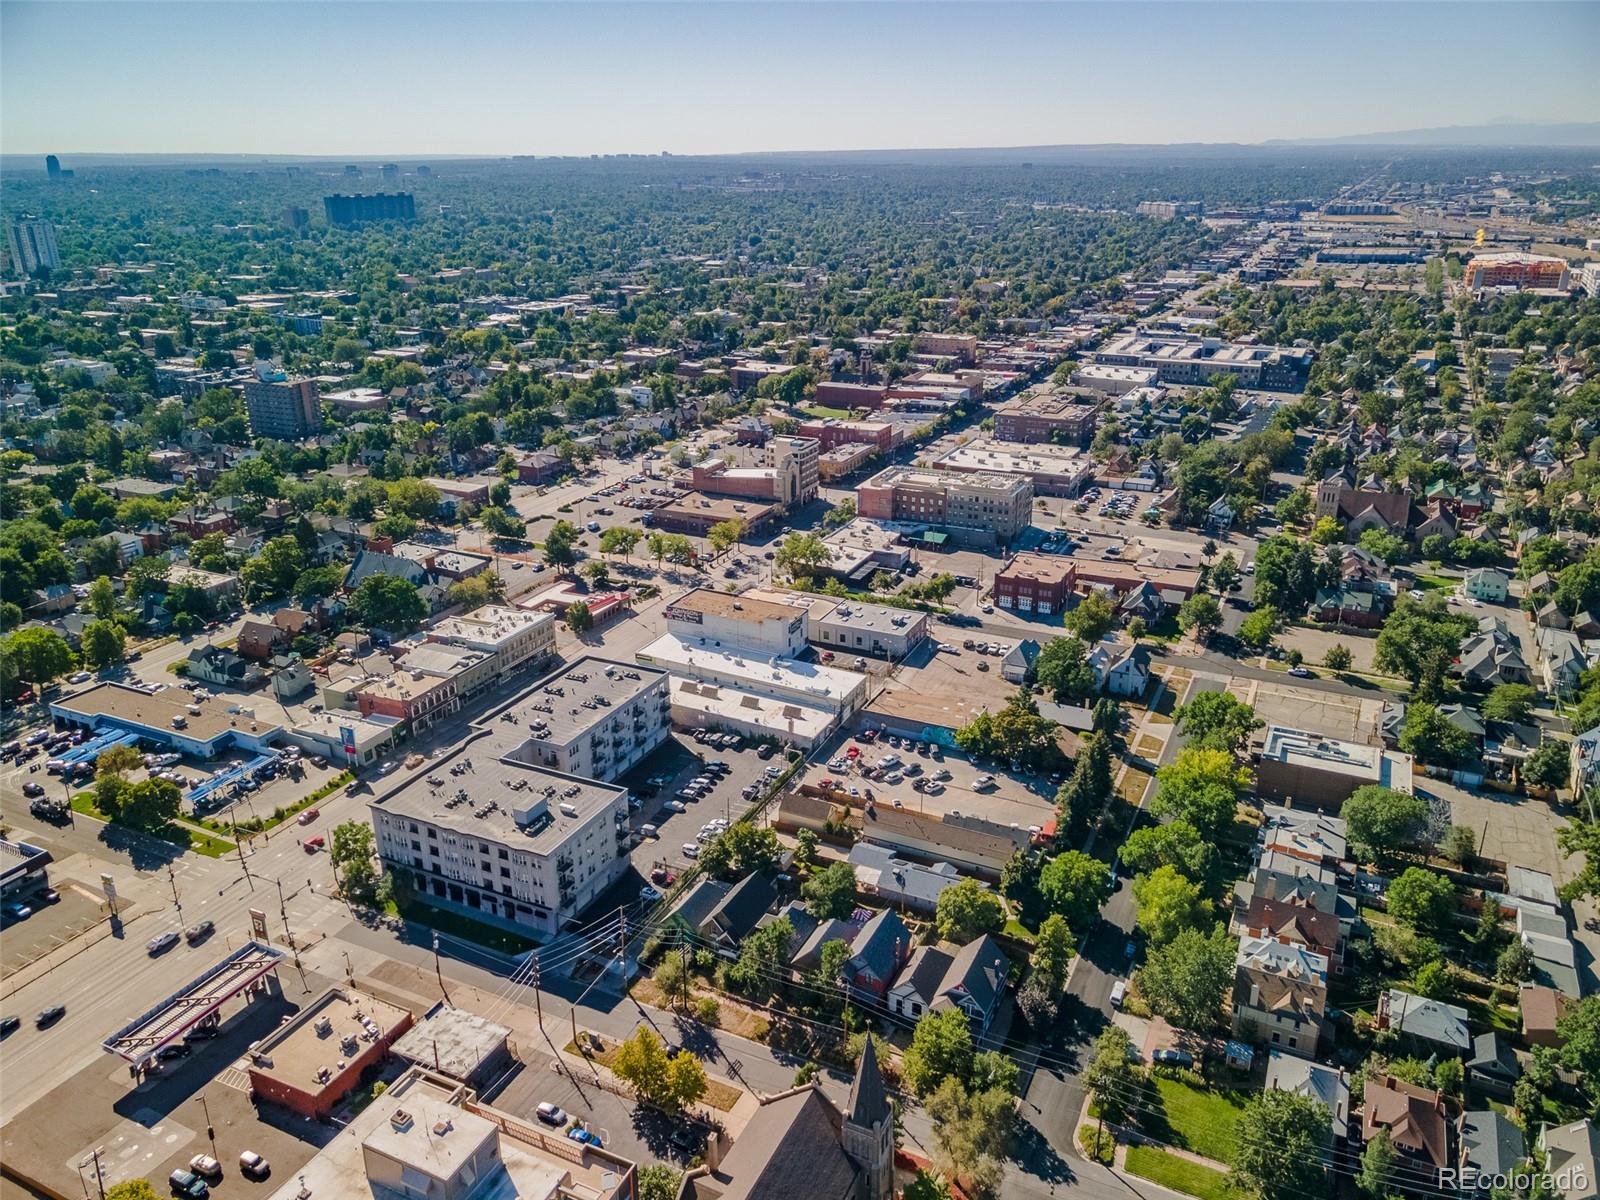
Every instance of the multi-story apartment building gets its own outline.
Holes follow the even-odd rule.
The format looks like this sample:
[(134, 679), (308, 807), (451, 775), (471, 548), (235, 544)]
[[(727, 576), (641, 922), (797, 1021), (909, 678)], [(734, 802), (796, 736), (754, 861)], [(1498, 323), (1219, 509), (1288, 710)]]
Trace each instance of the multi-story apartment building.
[(1474, 291), (1497, 287), (1556, 289), (1563, 287), (1567, 270), (1567, 261), (1557, 257), (1534, 255), (1515, 252), (1478, 254), (1465, 264), (1464, 281), (1466, 288)]
[(1310, 349), (1228, 342), (1208, 337), (1140, 331), (1116, 336), (1093, 355), (1097, 364), (1155, 370), (1160, 383), (1195, 386), (1209, 384), (1218, 374), (1235, 378), (1240, 386), (1275, 391), (1303, 391), (1314, 354)]
[(963, 542), (986, 545), (1009, 543), (1030, 523), (1034, 494), (1032, 480), (1021, 476), (932, 470), (906, 466), (885, 468), (857, 488), (857, 514), (868, 519), (905, 521), (941, 527)]
[(816, 500), (819, 484), (819, 460), (822, 444), (814, 437), (775, 436), (760, 447), (746, 448), (742, 465), (730, 458), (715, 458), (692, 468), (691, 486), (697, 491), (712, 495), (733, 496), (769, 501), (787, 509)]
[(628, 791), (616, 785), (535, 766), (522, 723), (501, 720), (517, 704), (486, 716), (462, 745), (434, 763), (429, 774), (412, 776), (369, 804), (378, 853), (386, 869), (428, 902), (546, 935), (553, 934), (624, 873), (629, 842)]
[(913, 342), (913, 349), (919, 354), (943, 358), (953, 358), (968, 363), (976, 359), (978, 348), (978, 339), (976, 335), (949, 333), (922, 332), (916, 335)]
[(494, 657), (497, 680), (502, 681), (520, 670), (548, 665), (556, 658), (556, 620), (550, 613), (530, 612), (506, 606), (488, 605), (463, 615), (444, 619), (427, 632), (428, 641), (458, 646), (483, 652)]
[(1046, 391), (1027, 393), (996, 408), (994, 412), (994, 439), (1005, 442), (1050, 443), (1085, 446), (1092, 440), (1097, 424), (1097, 406), (1080, 398)]
[(296, 441), (321, 430), (320, 400), (315, 383), (309, 379), (257, 379), (245, 382), (244, 393), (251, 432), (256, 436)]
[(61, 262), (54, 226), (50, 221), (35, 217), (22, 217), (12, 223), (8, 231), (8, 240), (12, 269), (17, 276), (30, 276), (43, 269), (55, 270), (60, 268)]
[(1233, 1036), (1250, 1043), (1267, 1044), (1310, 1059), (1315, 1055), (1326, 1013), (1328, 958), (1303, 946), (1268, 938), (1247, 936), (1241, 939), (1237, 955), (1233, 997)]
[(1198, 201), (1160, 200), (1148, 200), (1138, 203), (1137, 210), (1138, 214), (1165, 219), (1171, 219), (1188, 216), (1198, 216), (1203, 210), (1203, 205)]
[(527, 739), (507, 756), (515, 760), (569, 774), (610, 781), (618, 778), (638, 764), (666, 738), (671, 724), (669, 675), (656, 669), (588, 656), (567, 664), (538, 683), (500, 718), (525, 728)]
[(985, 439), (956, 446), (930, 463), (935, 470), (964, 473), (985, 473), (1024, 477), (1030, 480), (1035, 496), (1077, 497), (1092, 480), (1095, 472), (1095, 461), (1076, 447), (1045, 445), (1026, 447)]
[(337, 226), (349, 226), (370, 221), (393, 220), (411, 221), (416, 217), (414, 197), (411, 193), (378, 193), (367, 195), (332, 195), (324, 198), (325, 213), (329, 224)]

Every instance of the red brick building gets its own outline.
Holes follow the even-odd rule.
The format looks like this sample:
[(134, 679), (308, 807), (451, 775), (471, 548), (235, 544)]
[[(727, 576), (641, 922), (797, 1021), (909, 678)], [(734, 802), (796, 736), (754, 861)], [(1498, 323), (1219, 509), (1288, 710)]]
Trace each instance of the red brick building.
[(856, 443), (871, 444), (879, 453), (888, 453), (897, 443), (897, 426), (887, 422), (824, 420), (801, 423), (797, 432), (800, 436), (818, 439), (823, 451), (830, 451), (841, 445)]
[(997, 607), (1010, 611), (1043, 615), (1053, 615), (1065, 611), (1068, 600), (1075, 590), (1078, 577), (1074, 560), (1060, 555), (1017, 554), (995, 575), (993, 589), (994, 602)]
[(328, 1115), (360, 1083), (363, 1073), (386, 1058), (390, 1045), (409, 1029), (414, 1021), (409, 1011), (348, 988), (331, 988), (252, 1048), (248, 1069), (252, 1096), (273, 1102), (309, 1119)]

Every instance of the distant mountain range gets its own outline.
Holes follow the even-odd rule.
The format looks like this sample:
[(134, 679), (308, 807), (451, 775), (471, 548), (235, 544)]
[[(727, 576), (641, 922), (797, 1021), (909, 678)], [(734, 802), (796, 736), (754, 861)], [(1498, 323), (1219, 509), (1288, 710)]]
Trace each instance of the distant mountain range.
[(1540, 123), (1509, 119), (1485, 124), (1451, 126), (1307, 139), (1274, 139), (1261, 144), (1268, 146), (1392, 145), (1399, 146), (1533, 147), (1538, 146), (1565, 147), (1600, 146), (1600, 122)]

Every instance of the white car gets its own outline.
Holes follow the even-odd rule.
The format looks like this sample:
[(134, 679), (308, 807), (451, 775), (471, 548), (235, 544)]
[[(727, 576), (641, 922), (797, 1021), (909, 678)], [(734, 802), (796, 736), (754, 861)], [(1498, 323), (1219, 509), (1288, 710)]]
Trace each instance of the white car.
[(686, 805), (681, 801), (674, 799), (664, 802), (663, 807), (669, 811), (676, 813), (681, 813), (686, 811)]
[(682, 853), (688, 858), (693, 859), (698, 858), (701, 849), (697, 843), (687, 842), (681, 846)]
[(69, 682), (75, 684), (83, 683), (89, 681), (92, 677), (91, 672), (79, 670), (68, 677)]
[(996, 787), (997, 783), (995, 777), (991, 774), (984, 774), (975, 779), (973, 785), (974, 790), (988, 790)]

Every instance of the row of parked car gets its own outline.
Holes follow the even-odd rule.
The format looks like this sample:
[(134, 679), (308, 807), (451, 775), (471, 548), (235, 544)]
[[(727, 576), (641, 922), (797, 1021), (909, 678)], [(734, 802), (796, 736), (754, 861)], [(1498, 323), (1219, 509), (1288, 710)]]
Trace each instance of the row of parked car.
[[(216, 1158), (202, 1153), (192, 1157), (188, 1170), (178, 1169), (170, 1173), (168, 1183), (174, 1195), (192, 1200), (203, 1200), (223, 1175), (223, 1168)], [(239, 1157), (239, 1170), (244, 1176), (256, 1180), (264, 1179), (270, 1175), (270, 1165), (264, 1157), (252, 1150), (244, 1150)]]

